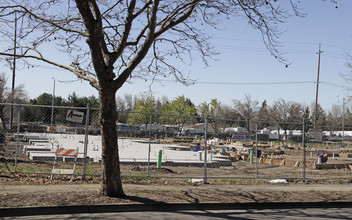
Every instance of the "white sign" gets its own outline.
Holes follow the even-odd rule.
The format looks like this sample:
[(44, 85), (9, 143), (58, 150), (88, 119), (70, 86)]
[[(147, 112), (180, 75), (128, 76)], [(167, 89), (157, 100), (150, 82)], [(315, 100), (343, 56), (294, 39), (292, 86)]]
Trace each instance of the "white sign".
[(70, 110), (69, 109), (67, 113), (66, 120), (69, 121), (73, 122), (82, 123), (83, 121), (83, 119), (84, 113), (82, 112)]

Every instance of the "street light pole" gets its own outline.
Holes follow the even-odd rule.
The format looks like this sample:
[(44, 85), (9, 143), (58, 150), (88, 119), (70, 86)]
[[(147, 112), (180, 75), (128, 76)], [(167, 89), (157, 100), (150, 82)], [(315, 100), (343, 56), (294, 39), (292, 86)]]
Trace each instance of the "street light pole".
[(50, 131), (53, 132), (53, 127), (54, 113), (54, 109), (55, 93), (55, 78), (53, 76), (53, 85), (52, 100), (52, 105), (51, 118), (51, 122)]

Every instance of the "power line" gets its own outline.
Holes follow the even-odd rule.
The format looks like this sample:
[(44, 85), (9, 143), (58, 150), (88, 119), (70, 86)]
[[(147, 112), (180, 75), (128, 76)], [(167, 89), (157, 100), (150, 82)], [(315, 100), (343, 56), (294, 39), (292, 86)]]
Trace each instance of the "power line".
[[(284, 85), (303, 84), (316, 84), (316, 81), (303, 81), (283, 82), (217, 82), (211, 81), (213, 82), (205, 81), (194, 81), (193, 85), (194, 84), (198, 84), (221, 85)], [(352, 89), (352, 87), (347, 86), (339, 84), (328, 82), (320, 81), (319, 83), (331, 86), (338, 87), (343, 87), (348, 89)], [(70, 83), (78, 81), (82, 81), (82, 79), (78, 79), (74, 80), (60, 81), (58, 82), (65, 83)], [(60, 70), (62, 69), (55, 67), (48, 67), (46, 66), (36, 65), (42, 68), (46, 68)], [(161, 79), (157, 81), (164, 82), (170, 82), (177, 83), (177, 81), (173, 80), (169, 80)]]
[(338, 87), (342, 87), (348, 89), (352, 89), (352, 87), (347, 86), (339, 84), (327, 82), (324, 82), (320, 81), (321, 84), (325, 84), (331, 86)]
[[(194, 84), (202, 84), (219, 85), (260, 85), (283, 84), (302, 84), (315, 83), (315, 81), (309, 81), (291, 82), (217, 82), (211, 81), (213, 82), (205, 81), (194, 81), (193, 85)], [(167, 80), (163, 79), (165, 80), (159, 80), (157, 81), (166, 82), (170, 82), (177, 83), (177, 81), (173, 80)]]
[(352, 49), (345, 48), (337, 46), (327, 44), (323, 44), (324, 46), (338, 49), (343, 50), (344, 50), (347, 51), (345, 50), (352, 51)]
[[(245, 39), (236, 38), (226, 37), (212, 37), (213, 39), (228, 40), (236, 41), (249, 42), (254, 42), (263, 43), (263, 41), (261, 40)], [(308, 45), (306, 44), (313, 45), (317, 45), (320, 43), (314, 42), (298, 42), (288, 41), (286, 42), (284, 41), (280, 43), (285, 44), (297, 44)]]
[(309, 81), (291, 82), (210, 82), (200, 81), (196, 81), (195, 84), (212, 84), (227, 85), (225, 84), (232, 85), (276, 85), (293, 84), (305, 84), (316, 83), (313, 81)]
[[(256, 42), (261, 43), (264, 41), (260, 40), (244, 39), (237, 38), (225, 37), (213, 37), (213, 39), (228, 40), (234, 41), (249, 42)], [(299, 41), (301, 42), (289, 41), (281, 41), (283, 42), (279, 42), (284, 45), (286, 44), (311, 45), (319, 45), (319, 43), (315, 42), (305, 42)], [(329, 44), (321, 43), (322, 46), (324, 46), (339, 49), (352, 51), (352, 49), (342, 47)]]
[[(255, 51), (259, 51), (266, 50), (266, 48), (262, 47), (247, 47), (241, 46), (223, 45), (219, 45), (213, 44), (223, 49), (231, 49), (242, 50)], [(258, 40), (253, 40), (243, 39), (224, 37), (215, 37), (212, 39), (228, 40), (232, 41), (245, 42), (255, 42), (262, 43), (262, 41)], [(287, 45), (291, 44), (300, 45), (317, 45), (320, 43), (308, 42), (281, 42), (282, 45)], [(296, 50), (298, 49), (291, 50), (287, 49), (285, 53), (302, 53), (306, 54), (313, 53), (315, 52), (308, 50)], [(324, 46), (341, 50), (347, 51), (351, 51), (352, 54), (352, 49), (342, 47), (333, 45), (327, 44), (322, 43), (321, 45)], [(336, 53), (335, 53), (335, 55), (341, 55)]]
[[(219, 85), (285, 85), (304, 84), (316, 84), (316, 81), (302, 81), (282, 82), (218, 82), (200, 81), (196, 81), (192, 84), (200, 84)], [(319, 83), (331, 86), (340, 87), (342, 87), (352, 89), (352, 87), (347, 86), (339, 84), (321, 81), (319, 81)], [(178, 83), (177, 81), (173, 80), (167, 80), (164, 79), (160, 80), (156, 80), (162, 82), (167, 82)]]

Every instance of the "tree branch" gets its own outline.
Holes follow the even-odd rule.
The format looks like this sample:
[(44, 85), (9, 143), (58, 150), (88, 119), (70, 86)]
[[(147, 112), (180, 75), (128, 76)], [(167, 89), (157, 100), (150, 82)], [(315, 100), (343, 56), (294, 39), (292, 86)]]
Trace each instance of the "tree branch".
[(201, 1), (199, 0), (194, 0), (186, 6), (179, 9), (174, 12), (173, 15), (175, 15), (177, 11), (178, 14), (180, 10), (184, 8), (187, 9), (181, 16), (177, 18), (177, 17), (172, 19), (169, 17), (166, 18), (162, 23), (163, 23), (160, 27), (156, 32), (154, 36), (156, 38), (158, 37), (172, 27), (177, 25), (186, 20), (192, 13), (197, 3)]
[[(24, 11), (22, 12), (28, 14), (32, 17), (41, 21), (49, 24), (57, 28), (66, 32), (71, 32), (79, 34), (79, 35), (87, 37), (88, 35), (80, 31), (72, 29), (66, 28), (62, 25), (60, 25), (57, 23), (53, 19), (48, 19), (41, 17), (34, 13), (33, 13), (25, 7), (21, 5), (15, 5), (11, 7), (14, 8), (16, 12), (16, 8), (20, 8)], [(66, 19), (68, 18), (65, 19), (60, 21), (65, 21), (66, 24), (70, 23), (70, 21), (75, 21), (79, 19), (77, 18)], [(9, 6), (3, 6), (5, 7), (0, 7), (0, 9), (4, 9), (9, 8)]]
[(110, 61), (109, 59), (109, 64), (114, 64), (118, 58), (119, 57), (120, 57), (123, 51), (126, 46), (126, 43), (129, 36), (132, 24), (132, 22), (135, 17), (133, 14), (135, 8), (136, 2), (136, 0), (132, 0), (129, 5), (127, 15), (126, 17), (124, 30), (119, 42), (119, 43), (112, 54)]
[(110, 55), (107, 48), (104, 38), (104, 35), (102, 25), (102, 21), (100, 12), (99, 8), (94, 0), (76, 0), (76, 4), (82, 16), (85, 25), (88, 32), (87, 42), (90, 48), (90, 49), (95, 70), (98, 73), (97, 76), (99, 80), (104, 81), (111, 80), (115, 78), (115, 73), (114, 75), (113, 70), (107, 71), (110, 74), (105, 74), (101, 73), (101, 69), (97, 69), (95, 68), (112, 67), (108, 65), (110, 59)]
[(149, 20), (148, 33), (144, 42), (140, 48), (137, 53), (130, 61), (127, 65), (125, 69), (114, 82), (114, 89), (119, 89), (128, 78), (132, 72), (141, 61), (143, 60), (147, 53), (155, 38), (154, 36), (156, 23), (157, 13), (159, 2), (159, 0), (154, 0), (152, 6), (151, 12), (148, 15)]
[[(29, 49), (23, 54), (18, 54), (15, 56), (16, 55), (10, 53), (6, 53), (0, 52), (0, 55), (4, 56), (20, 58), (28, 58), (37, 60), (42, 61), (48, 64), (58, 67), (62, 69), (65, 69), (73, 73), (79, 78), (89, 81), (89, 82), (94, 88), (99, 89), (99, 83), (92, 77), (87, 76), (86, 71), (83, 70), (78, 68), (74, 65), (70, 65), (74, 67), (74, 68), (64, 65), (60, 64), (44, 58), (40, 52), (34, 49)], [(28, 55), (26, 54), (31, 50), (34, 51), (40, 56)]]

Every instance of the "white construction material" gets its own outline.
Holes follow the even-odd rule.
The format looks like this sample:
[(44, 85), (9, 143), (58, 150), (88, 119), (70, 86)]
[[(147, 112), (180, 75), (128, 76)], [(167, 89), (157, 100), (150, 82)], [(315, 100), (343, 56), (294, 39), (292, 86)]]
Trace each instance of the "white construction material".
[(287, 184), (288, 183), (287, 180), (283, 179), (276, 179), (269, 181), (269, 183), (278, 184)]

